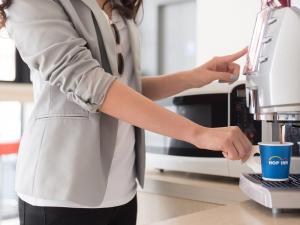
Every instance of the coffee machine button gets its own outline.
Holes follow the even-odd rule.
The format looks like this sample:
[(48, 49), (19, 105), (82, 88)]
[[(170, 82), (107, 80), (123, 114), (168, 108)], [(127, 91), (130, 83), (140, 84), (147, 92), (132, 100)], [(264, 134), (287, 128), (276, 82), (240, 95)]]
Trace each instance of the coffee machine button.
[(272, 37), (264, 37), (263, 40), (263, 44), (266, 44), (272, 41)]
[(270, 25), (276, 22), (277, 20), (277, 18), (273, 17), (268, 20), (268, 24)]
[(263, 63), (268, 61), (268, 57), (260, 57), (259, 60), (260, 63)]

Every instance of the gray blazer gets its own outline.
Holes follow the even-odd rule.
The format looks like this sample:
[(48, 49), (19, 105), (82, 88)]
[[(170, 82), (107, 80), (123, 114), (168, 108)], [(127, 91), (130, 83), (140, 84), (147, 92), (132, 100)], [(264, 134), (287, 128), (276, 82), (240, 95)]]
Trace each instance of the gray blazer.
[[(89, 206), (96, 206), (101, 204), (104, 196), (115, 146), (118, 120), (98, 111), (112, 82), (118, 78), (116, 45), (113, 32), (96, 0), (14, 0), (12, 5), (6, 10), (8, 18), (6, 26), (10, 37), (14, 40), (22, 58), (29, 66), (34, 87), (35, 105), (21, 140), (17, 165), (16, 192), (48, 200), (65, 200)], [(141, 92), (140, 48), (138, 30), (135, 23), (127, 19), (134, 61), (134, 75), (131, 82), (135, 90)], [(143, 186), (144, 181), (145, 159), (144, 134), (142, 129), (136, 128), (136, 167), (139, 183)], [(92, 14), (96, 19), (97, 25), (101, 31), (104, 44), (101, 49), (94, 24)], [(106, 49), (107, 58), (112, 74), (104, 71), (105, 65), (103, 58)]]

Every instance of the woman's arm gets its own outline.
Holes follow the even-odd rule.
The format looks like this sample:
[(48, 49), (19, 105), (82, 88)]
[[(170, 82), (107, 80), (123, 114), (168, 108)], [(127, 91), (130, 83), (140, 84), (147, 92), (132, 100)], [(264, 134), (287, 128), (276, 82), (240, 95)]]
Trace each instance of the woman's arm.
[(57, 86), (66, 97), (90, 112), (93, 113), (99, 110), (110, 115), (135, 125), (158, 133), (189, 142), (199, 147), (213, 150), (222, 151), (227, 154), (229, 159), (245, 159), (250, 151), (250, 143), (242, 132), (237, 128), (223, 128), (215, 129), (205, 128), (198, 125), (157, 105), (153, 102), (135, 91), (124, 85), (113, 76), (105, 72), (100, 66), (87, 47), (86, 41), (78, 34), (59, 2), (46, 0), (15, 0), (11, 6), (7, 11), (8, 18), (6, 26), (11, 38), (13, 38), (20, 53), (24, 61), (28, 64), (30, 68), (39, 71), (42, 79), (52, 86)]
[(208, 84), (215, 80), (221, 80), (225, 82), (232, 82), (237, 80), (239, 75), (240, 70), (240, 66), (233, 62), (243, 56), (247, 53), (247, 49), (243, 49), (243, 50), (231, 55), (220, 57), (215, 57), (210, 61), (203, 65), (192, 70), (185, 71), (173, 74), (151, 77), (146, 77), (142, 79), (142, 85), (143, 95), (153, 100), (157, 100), (171, 96), (191, 88), (198, 88)]
[(49, 85), (58, 87), (61, 92), (71, 101), (77, 104), (87, 111), (96, 112), (104, 99), (106, 93), (111, 84), (117, 77), (104, 71), (99, 62), (93, 56), (91, 51), (87, 46), (87, 42), (75, 29), (74, 25), (70, 18), (66, 13), (62, 4), (68, 4), (68, 1), (36, 0), (14, 0), (11, 6), (6, 10), (7, 16), (6, 28), (10, 36), (13, 40), (22, 58), (31, 70), (39, 71), (40, 77)]
[(109, 115), (134, 125), (163, 135), (191, 143), (199, 148), (207, 149), (224, 152), (226, 157), (230, 159), (244, 159), (248, 158), (251, 148), (251, 144), (238, 127), (218, 128), (205, 128), (158, 105), (149, 99), (136, 92), (116, 79), (109, 89), (103, 103), (99, 110)]

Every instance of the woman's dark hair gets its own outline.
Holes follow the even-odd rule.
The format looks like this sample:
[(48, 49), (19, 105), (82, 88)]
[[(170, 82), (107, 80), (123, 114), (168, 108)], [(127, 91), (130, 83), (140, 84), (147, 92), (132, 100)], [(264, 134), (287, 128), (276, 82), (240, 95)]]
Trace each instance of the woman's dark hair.
[(5, 24), (6, 18), (6, 14), (4, 10), (5, 9), (9, 7), (11, 5), (12, 1), (13, 0), (2, 0), (2, 3), (0, 5), (0, 28), (2, 28)]
[(108, 4), (110, 4), (111, 8), (114, 9), (119, 10), (117, 11), (121, 14), (120, 15), (128, 19), (136, 19), (137, 14), (140, 7), (142, 6), (143, 0), (107, 0), (103, 6), (103, 8)]

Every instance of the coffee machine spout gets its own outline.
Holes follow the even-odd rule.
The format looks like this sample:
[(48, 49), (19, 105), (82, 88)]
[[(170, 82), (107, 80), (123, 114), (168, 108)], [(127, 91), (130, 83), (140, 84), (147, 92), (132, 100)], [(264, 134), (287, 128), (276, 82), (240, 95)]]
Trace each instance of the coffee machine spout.
[(258, 90), (256, 89), (250, 89), (249, 92), (249, 110), (251, 114), (258, 114), (259, 112), (258, 94)]

